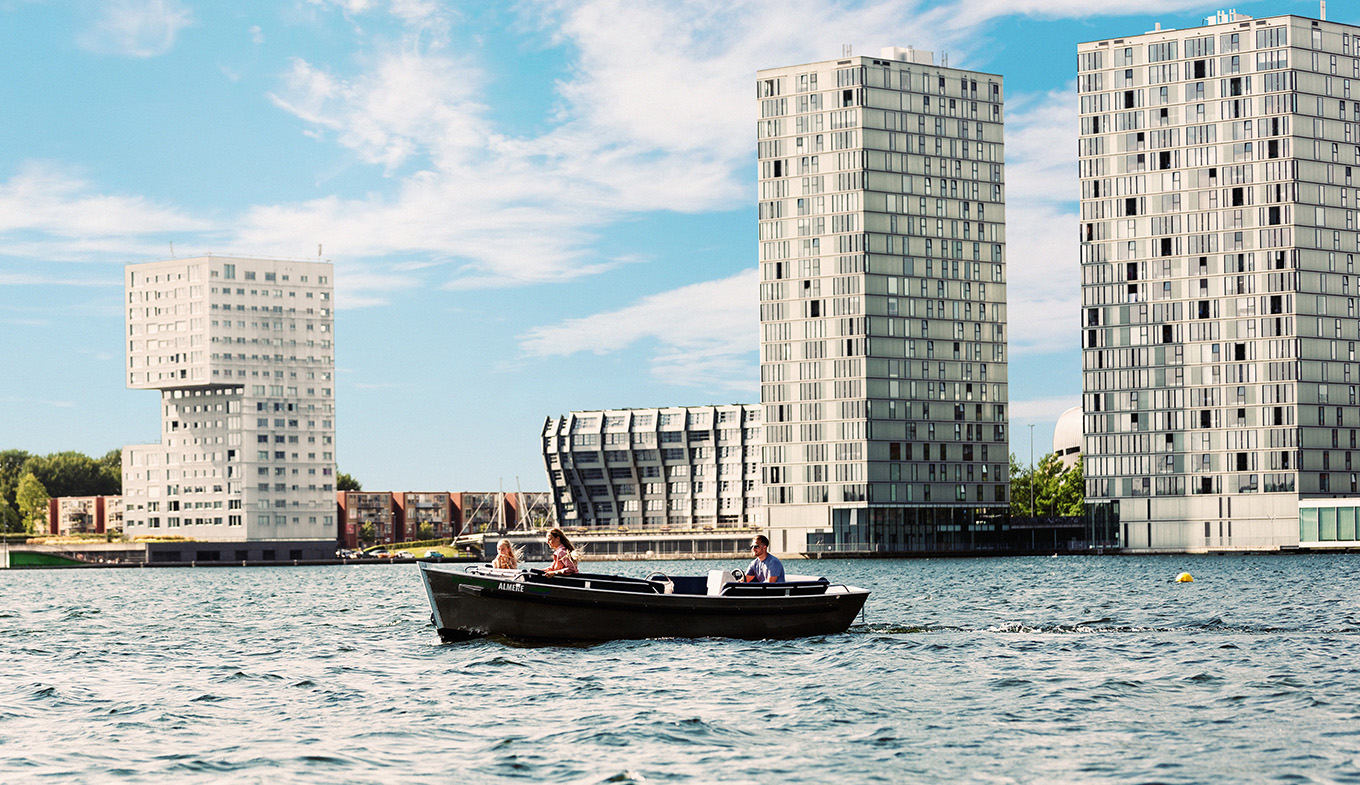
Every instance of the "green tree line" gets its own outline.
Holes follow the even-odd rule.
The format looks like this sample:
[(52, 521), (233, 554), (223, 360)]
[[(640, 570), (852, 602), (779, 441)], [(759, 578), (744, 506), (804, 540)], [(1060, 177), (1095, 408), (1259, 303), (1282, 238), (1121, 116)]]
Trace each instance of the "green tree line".
[(41, 522), (49, 497), (111, 495), (121, 495), (121, 449), (115, 449), (96, 459), (74, 451), (37, 455), (16, 449), (0, 451), (0, 532), (33, 532)]
[(1079, 516), (1085, 514), (1084, 475), (1083, 463), (1080, 458), (1071, 468), (1064, 468), (1062, 461), (1057, 455), (1051, 453), (1044, 456), (1035, 469), (1020, 465), (1015, 454), (1010, 454), (1011, 511), (1013, 515), (1023, 517), (1060, 516)]

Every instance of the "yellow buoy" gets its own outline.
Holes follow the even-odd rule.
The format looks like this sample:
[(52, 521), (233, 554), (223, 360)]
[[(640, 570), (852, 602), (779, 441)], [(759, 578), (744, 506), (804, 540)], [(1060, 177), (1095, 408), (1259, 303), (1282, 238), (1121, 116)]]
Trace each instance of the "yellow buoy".
[(1187, 572), (1182, 572), (1176, 577), (1175, 581), (1179, 583), (1193, 582), (1193, 577)]

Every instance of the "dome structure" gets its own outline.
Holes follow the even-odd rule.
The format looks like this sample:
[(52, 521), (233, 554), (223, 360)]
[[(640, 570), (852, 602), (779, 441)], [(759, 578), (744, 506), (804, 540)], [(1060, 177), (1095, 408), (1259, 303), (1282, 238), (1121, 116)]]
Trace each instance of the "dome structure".
[(1061, 458), (1065, 469), (1072, 467), (1081, 455), (1081, 448), (1083, 437), (1083, 413), (1080, 406), (1075, 406), (1065, 411), (1059, 418), (1055, 427), (1053, 441), (1053, 452)]

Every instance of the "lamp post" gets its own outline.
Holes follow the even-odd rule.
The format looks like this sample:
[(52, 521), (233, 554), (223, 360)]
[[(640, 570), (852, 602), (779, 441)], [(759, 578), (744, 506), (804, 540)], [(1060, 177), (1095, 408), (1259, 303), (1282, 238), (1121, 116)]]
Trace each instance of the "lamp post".
[(1029, 483), (1030, 489), (1030, 508), (1031, 516), (1038, 517), (1035, 509), (1034, 492), (1035, 477), (1034, 472), (1034, 445), (1033, 441), (1035, 424), (1029, 424), (1030, 434), (1030, 466), (1031, 474)]

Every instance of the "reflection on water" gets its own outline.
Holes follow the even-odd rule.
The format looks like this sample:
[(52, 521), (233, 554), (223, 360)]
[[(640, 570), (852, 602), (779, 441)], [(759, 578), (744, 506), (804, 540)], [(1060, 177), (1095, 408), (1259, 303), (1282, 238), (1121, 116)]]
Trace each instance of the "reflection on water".
[[(1359, 781), (1360, 666), (1354, 665), (1360, 609), (1351, 575), (1357, 557), (1337, 556), (966, 559), (809, 562), (804, 570), (873, 589), (864, 618), (845, 635), (789, 641), (655, 640), (572, 646), (519, 645), (487, 640), (442, 645), (429, 623), (429, 609), (414, 566), (0, 572), (0, 649), (7, 687), (0, 696), (0, 780), (23, 781), (445, 782), (1088, 782)], [(620, 564), (626, 574), (703, 572), (724, 562)], [(1194, 574), (1195, 583), (1174, 583), (1182, 570)]]

